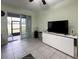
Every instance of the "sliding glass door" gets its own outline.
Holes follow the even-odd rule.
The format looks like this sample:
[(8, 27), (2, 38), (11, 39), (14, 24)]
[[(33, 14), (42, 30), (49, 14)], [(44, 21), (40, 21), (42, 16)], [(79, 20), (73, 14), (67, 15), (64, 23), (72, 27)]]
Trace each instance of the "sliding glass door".
[(27, 33), (27, 19), (25, 15), (21, 15), (21, 22), (20, 20), (21, 28), (21, 39), (26, 39), (28, 34)]
[[(18, 36), (21, 36), (21, 39), (27, 39), (27, 38), (31, 38), (32, 37), (31, 24), (33, 24), (31, 23), (31, 16), (27, 16), (28, 15), (14, 14), (14, 13), (8, 13), (8, 16), (7, 19), (8, 19), (8, 23), (7, 24), (8, 24), (8, 35), (9, 35), (9, 37), (13, 37), (18, 35)], [(10, 40), (10, 41), (13, 41), (14, 39)], [(9, 41), (9, 40), (8, 41)]]
[(22, 39), (27, 38), (31, 38), (32, 36), (32, 32), (31, 27), (32, 29), (31, 24), (32, 26), (31, 20), (31, 16), (29, 16), (21, 15), (21, 37)]
[(7, 21), (8, 29), (8, 42), (13, 42), (11, 41), (19, 40), (21, 38), (17, 39), (16, 40), (15, 36), (20, 37), (20, 17), (15, 17), (9, 16), (7, 17), (8, 23)]
[(12, 34), (13, 36), (20, 35), (20, 21), (12, 21)]
[(28, 18), (27, 23), (27, 28), (28, 38), (31, 38), (32, 36), (32, 25), (31, 27), (32, 23), (31, 20), (31, 16), (27, 16), (27, 20)]

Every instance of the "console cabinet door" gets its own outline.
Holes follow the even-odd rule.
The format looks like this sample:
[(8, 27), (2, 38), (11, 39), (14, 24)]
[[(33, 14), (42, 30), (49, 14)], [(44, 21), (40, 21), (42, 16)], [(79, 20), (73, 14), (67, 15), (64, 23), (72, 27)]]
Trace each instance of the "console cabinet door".
[(65, 37), (52, 34), (44, 33), (43, 34), (43, 42), (61, 51), (72, 56), (74, 56), (74, 39)]

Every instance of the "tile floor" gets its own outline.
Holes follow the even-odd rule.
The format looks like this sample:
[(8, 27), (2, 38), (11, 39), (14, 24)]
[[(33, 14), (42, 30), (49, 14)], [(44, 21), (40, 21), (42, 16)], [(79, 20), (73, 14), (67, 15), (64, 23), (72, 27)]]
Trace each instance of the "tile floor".
[(48, 46), (44, 44), (40, 41), (37, 39), (22, 39), (24, 40), (20, 40), (12, 42), (11, 42), (1, 48), (1, 59), (20, 59), (30, 53), (36, 58), (34, 59), (75, 59), (62, 53), (56, 50), (55, 49)]
[(11, 34), (8, 38), (9, 43), (10, 42), (18, 40), (20, 40), (20, 35), (15, 36), (11, 36)]

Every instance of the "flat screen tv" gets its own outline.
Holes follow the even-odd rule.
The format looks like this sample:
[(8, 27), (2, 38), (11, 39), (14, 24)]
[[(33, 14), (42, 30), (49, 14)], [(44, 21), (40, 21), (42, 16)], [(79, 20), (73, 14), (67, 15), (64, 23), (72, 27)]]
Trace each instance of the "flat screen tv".
[(68, 34), (68, 20), (65, 20), (61, 21), (52, 21), (48, 22), (48, 32), (52, 32), (64, 34)]

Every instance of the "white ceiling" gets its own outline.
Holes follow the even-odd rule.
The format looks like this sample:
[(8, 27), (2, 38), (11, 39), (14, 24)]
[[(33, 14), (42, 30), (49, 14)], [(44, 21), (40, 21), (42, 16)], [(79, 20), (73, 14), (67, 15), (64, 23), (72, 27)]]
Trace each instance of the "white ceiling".
[(58, 3), (64, 0), (44, 0), (46, 1), (46, 5), (43, 5), (42, 0), (34, 0), (33, 2), (29, 2), (29, 0), (2, 0), (1, 3), (7, 5), (16, 7), (21, 8), (27, 9), (30, 10), (39, 11), (37, 10), (42, 10), (46, 9), (53, 4), (53, 5)]

